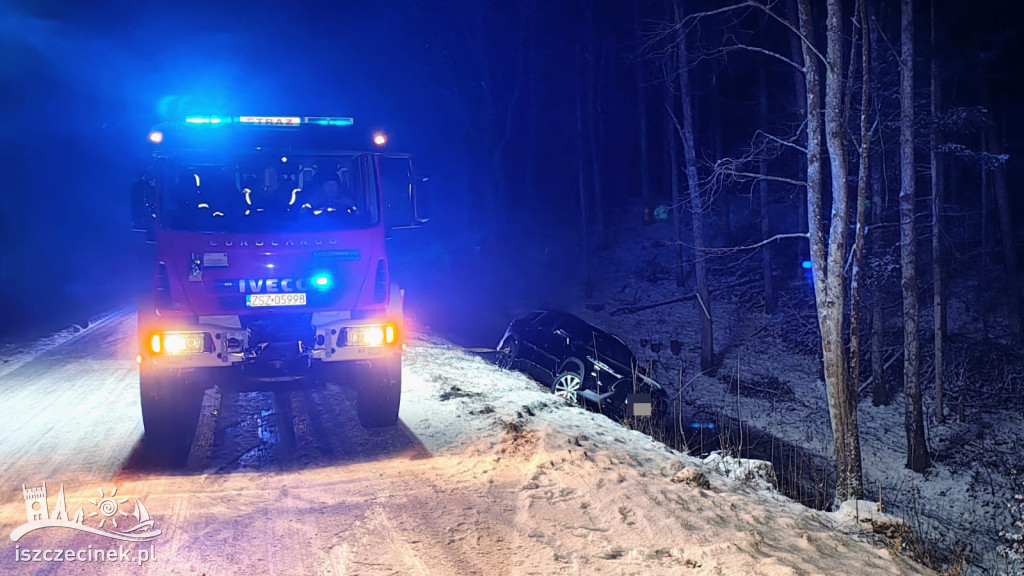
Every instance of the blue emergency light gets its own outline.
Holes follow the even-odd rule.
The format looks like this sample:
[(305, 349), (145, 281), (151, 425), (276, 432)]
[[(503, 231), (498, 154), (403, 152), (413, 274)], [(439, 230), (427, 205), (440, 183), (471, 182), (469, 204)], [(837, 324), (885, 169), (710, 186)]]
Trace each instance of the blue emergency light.
[(329, 290), (334, 281), (330, 273), (324, 272), (319, 272), (314, 274), (311, 280), (314, 288), (320, 290)]
[(185, 119), (185, 123), (196, 124), (219, 124), (225, 122), (230, 122), (232, 118), (212, 117), (194, 116), (190, 116)]
[(807, 260), (803, 260), (801, 264), (802, 268), (808, 270), (812, 269), (813, 265), (811, 261)]

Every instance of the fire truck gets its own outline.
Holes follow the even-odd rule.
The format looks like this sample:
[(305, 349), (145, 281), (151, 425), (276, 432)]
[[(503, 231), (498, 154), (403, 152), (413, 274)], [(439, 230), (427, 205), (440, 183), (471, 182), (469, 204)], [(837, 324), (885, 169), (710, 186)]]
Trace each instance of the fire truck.
[(146, 437), (160, 440), (180, 437), (200, 407), (204, 391), (215, 386), (223, 390), (275, 390), (334, 382), (354, 385), (356, 412), (364, 427), (387, 427), (397, 423), (401, 396), (403, 337), (403, 292), (392, 280), (386, 243), (393, 229), (415, 227), (425, 223), (425, 179), (415, 175), (410, 155), (391, 152), (388, 133), (362, 128), (346, 117), (257, 116), (196, 116), (156, 125), (147, 137), (152, 151), (152, 168), (131, 186), (132, 227), (153, 244), (152, 291), (140, 300), (138, 315), (140, 402)]

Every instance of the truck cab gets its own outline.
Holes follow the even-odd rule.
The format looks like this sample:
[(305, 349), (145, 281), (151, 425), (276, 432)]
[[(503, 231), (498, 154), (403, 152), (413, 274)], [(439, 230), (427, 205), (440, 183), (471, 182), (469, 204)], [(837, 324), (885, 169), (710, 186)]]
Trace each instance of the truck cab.
[(389, 152), (387, 134), (357, 128), (352, 118), (316, 117), (204, 117), (156, 125), (148, 136), (153, 149), (153, 166), (132, 188), (132, 226), (155, 244), (151, 293), (140, 301), (138, 316), (140, 401), (146, 436), (163, 439), (181, 433), (181, 423), (198, 411), (204, 389), (276, 389), (332, 382), (356, 386), (356, 412), (365, 427), (391, 426), (397, 422), (401, 391), (401, 360), (403, 348), (403, 291), (391, 281), (386, 239), (393, 228), (418, 226), (426, 221), (420, 199), (424, 179), (416, 178), (409, 155)]

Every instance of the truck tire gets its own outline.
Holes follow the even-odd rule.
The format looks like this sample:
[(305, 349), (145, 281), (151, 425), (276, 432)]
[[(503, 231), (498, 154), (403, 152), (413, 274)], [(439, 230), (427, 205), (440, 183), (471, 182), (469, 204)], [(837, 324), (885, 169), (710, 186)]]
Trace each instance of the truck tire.
[(197, 389), (175, 374), (164, 370), (141, 370), (139, 374), (141, 410), (146, 440), (160, 444), (175, 444), (188, 438), (191, 432), (188, 425), (192, 422), (191, 417), (197, 413), (202, 396)]
[(373, 364), (369, 369), (360, 370), (356, 404), (357, 414), (362, 425), (366, 428), (377, 428), (394, 426), (398, 421), (401, 391), (401, 359), (396, 359)]

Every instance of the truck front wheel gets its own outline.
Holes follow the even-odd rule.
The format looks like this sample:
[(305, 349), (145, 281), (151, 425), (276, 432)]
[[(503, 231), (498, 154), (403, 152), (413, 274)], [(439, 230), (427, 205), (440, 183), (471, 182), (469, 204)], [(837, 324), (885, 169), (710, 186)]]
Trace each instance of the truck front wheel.
[(191, 430), (187, 429), (191, 417), (197, 413), (202, 396), (200, 392), (175, 373), (164, 370), (152, 369), (139, 371), (141, 409), (146, 439), (160, 443), (172, 443), (187, 438)]
[(367, 428), (374, 428), (394, 426), (398, 422), (401, 391), (401, 359), (397, 359), (374, 363), (361, 371), (358, 383), (358, 392), (356, 404), (357, 414), (362, 425)]

